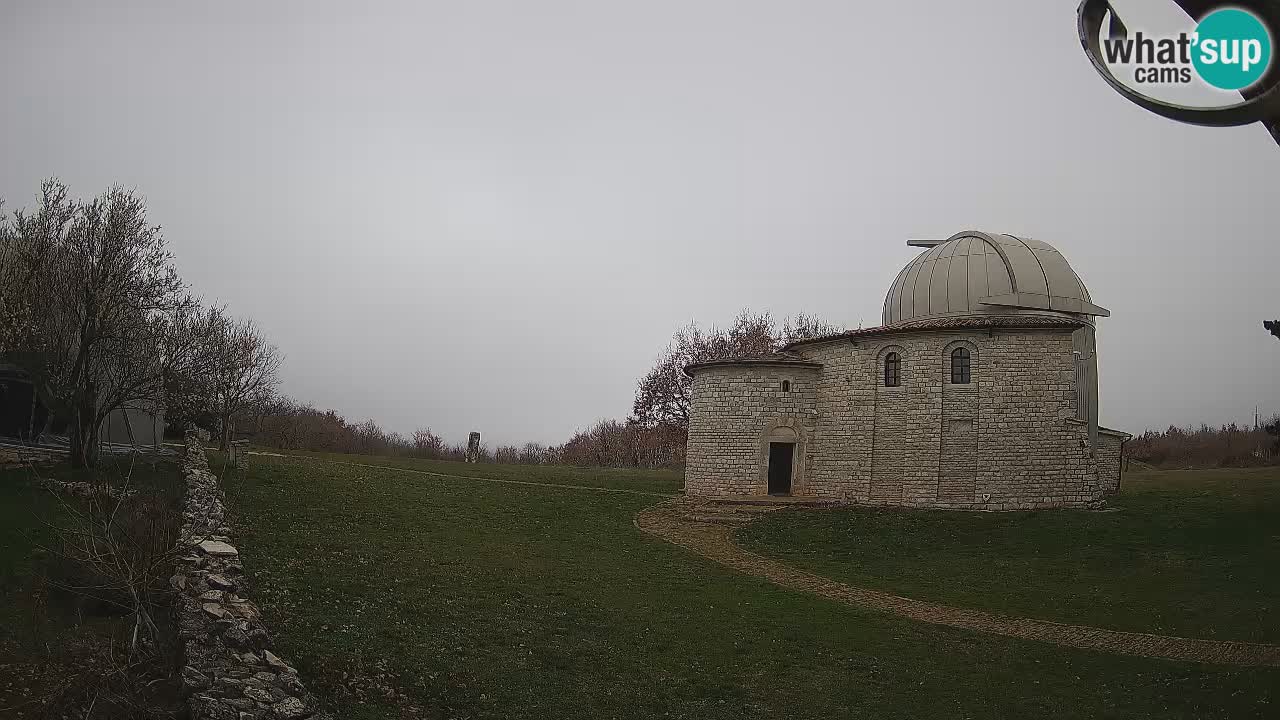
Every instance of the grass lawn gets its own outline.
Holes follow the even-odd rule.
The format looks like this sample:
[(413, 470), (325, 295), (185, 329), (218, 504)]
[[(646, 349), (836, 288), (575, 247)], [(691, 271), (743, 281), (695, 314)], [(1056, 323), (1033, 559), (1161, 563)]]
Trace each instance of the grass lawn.
[[(277, 642), (341, 717), (627, 718), (1150, 717), (1157, 718), (1274, 717), (1280, 710), (1280, 670), (1230, 668), (1112, 656), (919, 624), (818, 599), (745, 577), (639, 532), (632, 524), (634, 513), (660, 497), (449, 479), (406, 471), (254, 456), (250, 470), (222, 472), (245, 563)], [(679, 479), (662, 474), (410, 462), (419, 470), (614, 487), (675, 488)], [(367, 465), (394, 461), (344, 458)]]
[(480, 464), (383, 456), (358, 456), (333, 453), (301, 452), (290, 451), (292, 455), (331, 462), (399, 468), (421, 472), (447, 475), (489, 478), (526, 482), (557, 484), (629, 490), (674, 495), (683, 492), (683, 473), (671, 470), (645, 470), (614, 468), (590, 468), (566, 466), (507, 465), (490, 463)]
[(738, 532), (739, 542), (750, 549), (831, 578), (913, 597), (1037, 618), (1117, 629), (1213, 639), (1280, 642), (1280, 468), (1239, 470), (1149, 471), (1126, 474), (1122, 493), (1108, 504), (1119, 512), (1054, 511), (1019, 513), (979, 513), (858, 509), (777, 513)]

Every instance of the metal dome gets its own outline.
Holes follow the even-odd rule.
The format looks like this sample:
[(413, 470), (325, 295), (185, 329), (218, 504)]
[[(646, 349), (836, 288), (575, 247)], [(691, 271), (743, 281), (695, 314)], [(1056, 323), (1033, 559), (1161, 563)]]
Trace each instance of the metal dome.
[(1015, 236), (977, 231), (963, 231), (945, 240), (912, 240), (907, 245), (929, 248), (900, 271), (888, 292), (883, 309), (883, 324), (889, 326), (930, 318), (1001, 315), (1067, 315), (1091, 323), (1091, 316), (1109, 316), (1109, 311), (1092, 303), (1087, 289), (1061, 253), (1047, 243)]

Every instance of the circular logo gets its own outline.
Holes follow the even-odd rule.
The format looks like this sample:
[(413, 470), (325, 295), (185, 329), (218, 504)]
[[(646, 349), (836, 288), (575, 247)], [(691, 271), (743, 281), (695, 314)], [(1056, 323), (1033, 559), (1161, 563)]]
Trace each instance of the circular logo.
[(1257, 82), (1268, 68), (1272, 53), (1271, 37), (1265, 25), (1253, 13), (1237, 8), (1224, 8), (1213, 12), (1203, 18), (1197, 26), (1192, 61), (1199, 76), (1210, 85), (1223, 90), (1240, 90)]

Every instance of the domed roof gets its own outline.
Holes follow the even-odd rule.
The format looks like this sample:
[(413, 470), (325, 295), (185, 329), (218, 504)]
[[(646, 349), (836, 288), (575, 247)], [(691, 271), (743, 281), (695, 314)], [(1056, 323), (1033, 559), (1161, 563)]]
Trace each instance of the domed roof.
[(918, 256), (899, 273), (886, 296), (883, 313), (883, 325), (888, 326), (929, 318), (1001, 315), (1067, 315), (1089, 323), (1091, 316), (1109, 316), (1109, 311), (1093, 304), (1084, 284), (1060, 252), (1047, 243), (1015, 236), (977, 231), (963, 231), (943, 241), (909, 241), (909, 245), (930, 248)]

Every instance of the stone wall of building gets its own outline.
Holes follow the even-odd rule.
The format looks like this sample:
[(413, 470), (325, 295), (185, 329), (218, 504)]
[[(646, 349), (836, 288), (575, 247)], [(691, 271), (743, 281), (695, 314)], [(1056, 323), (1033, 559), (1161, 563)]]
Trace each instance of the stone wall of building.
[[(1088, 453), (1086, 428), (1076, 421), (1077, 380), (1071, 330), (998, 330), (928, 330), (841, 339), (793, 348), (792, 352), (823, 366), (814, 376), (813, 410), (807, 418), (804, 476), (792, 493), (859, 503), (966, 509), (1004, 510), (1087, 505), (1102, 499), (1105, 489), (1099, 479), (1099, 462)], [(779, 410), (765, 392), (780, 375), (748, 367), (719, 366), (695, 371), (686, 486), (691, 495), (762, 493), (762, 427)], [(971, 383), (951, 384), (950, 352), (959, 346), (970, 350)], [(900, 387), (884, 387), (884, 357), (894, 351), (901, 357)]]
[[(944, 360), (942, 387), (942, 416), (939, 424), (940, 442), (936, 500), (943, 503), (971, 503), (977, 495), (977, 481), (980, 465), (980, 427), (981, 383), (977, 382), (966, 385), (949, 383), (949, 371)], [(949, 353), (949, 347), (963, 343), (970, 351), (971, 367), (975, 367), (982, 355), (972, 341), (959, 341), (944, 348), (944, 354)], [(981, 381), (980, 376), (973, 375), (972, 379)], [(930, 500), (926, 491), (923, 500)]]
[(1115, 493), (1119, 491), (1122, 478), (1122, 454), (1123, 444), (1130, 438), (1128, 434), (1105, 429), (1099, 431), (1097, 456), (1098, 468), (1098, 482), (1103, 492), (1107, 494)]
[(218, 480), (209, 468), (203, 444), (209, 437), (202, 432), (188, 432), (183, 462), (187, 491), (184, 501), (184, 521), (179, 541), (184, 554), (170, 583), (178, 593), (177, 612), (185, 663), (181, 673), (191, 720), (277, 720), (328, 719), (299, 678), (296, 670), (273, 652), (273, 644), (256, 605), (247, 598), (247, 582), (237, 549), (233, 545)]
[[(860, 374), (873, 390), (870, 463), (863, 467), (868, 487), (867, 497), (855, 495), (851, 499), (861, 502), (895, 505), (914, 502), (935, 488), (938, 471), (937, 426), (943, 397), (928, 380), (928, 369), (915, 360), (915, 350), (910, 343), (897, 342), (905, 338), (891, 338), (877, 346), (847, 347), (821, 353), (845, 368), (845, 372), (854, 373), (853, 365), (864, 365)], [(891, 351), (899, 355), (900, 385), (888, 388), (884, 382), (884, 362)], [(837, 466), (827, 461), (824, 453), (815, 461), (814, 475), (824, 486), (831, 484), (832, 472)], [(818, 437), (823, 438), (843, 414), (836, 413), (820, 417)], [(855, 441), (865, 443), (867, 435), (864, 424), (855, 421)], [(835, 357), (843, 353), (847, 358)]]
[[(686, 465), (686, 493), (701, 496), (766, 494), (767, 490), (767, 456), (769, 435), (796, 441), (796, 459), (793, 464), (793, 495), (809, 494), (807, 480), (811, 449), (809, 439), (812, 435), (818, 374), (814, 368), (788, 366), (747, 365), (707, 367), (697, 372), (693, 378), (691, 412)], [(789, 382), (789, 391), (782, 391), (783, 381)]]

